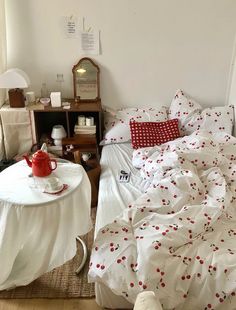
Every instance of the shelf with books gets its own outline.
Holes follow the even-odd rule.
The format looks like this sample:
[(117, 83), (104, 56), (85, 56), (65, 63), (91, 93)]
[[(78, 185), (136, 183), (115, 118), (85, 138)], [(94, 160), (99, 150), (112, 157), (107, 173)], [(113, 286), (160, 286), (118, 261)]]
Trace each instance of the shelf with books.
[[(48, 107), (44, 108), (35, 106), (32, 109), (34, 116), (35, 137), (38, 147), (41, 147), (42, 141), (41, 137), (46, 136), (51, 137), (51, 132), (54, 125), (62, 124), (65, 129), (67, 133), (67, 138), (72, 138), (76, 134), (83, 136), (83, 140), (89, 139), (87, 144), (90, 144), (91, 138), (95, 140), (97, 146), (101, 140), (102, 136), (102, 124), (101, 126), (102, 112), (101, 101), (95, 102), (90, 102), (73, 104), (73, 100), (70, 100), (71, 104), (70, 109), (63, 109), (62, 107), (56, 108)], [(78, 128), (78, 117), (81, 115), (93, 118), (94, 122), (94, 126), (86, 126), (86, 128)]]

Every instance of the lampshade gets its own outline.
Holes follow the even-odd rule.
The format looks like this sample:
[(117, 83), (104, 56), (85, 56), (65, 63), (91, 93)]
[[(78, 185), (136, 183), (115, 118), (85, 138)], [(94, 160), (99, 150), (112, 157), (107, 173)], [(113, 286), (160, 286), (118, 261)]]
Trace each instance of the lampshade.
[(2, 74), (0, 76), (0, 88), (27, 88), (30, 84), (30, 80), (27, 74), (22, 70), (17, 68), (13, 68), (8, 70)]
[(8, 93), (10, 106), (13, 107), (24, 107), (25, 105), (25, 99), (22, 88), (26, 88), (30, 85), (30, 81), (29, 78), (26, 73), (22, 70), (17, 68), (13, 68), (8, 70), (2, 74), (0, 76), (0, 88), (7, 88), (9, 89)]
[(61, 125), (54, 125), (52, 131), (51, 136), (54, 140), (54, 144), (57, 145), (62, 145), (62, 139), (66, 137), (66, 135), (67, 135), (65, 130), (63, 126)]

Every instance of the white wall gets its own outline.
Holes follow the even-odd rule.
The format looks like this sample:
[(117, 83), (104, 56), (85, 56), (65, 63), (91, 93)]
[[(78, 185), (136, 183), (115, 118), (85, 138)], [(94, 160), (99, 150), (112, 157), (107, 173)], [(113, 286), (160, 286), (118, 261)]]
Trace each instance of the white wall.
[(8, 67), (19, 67), (28, 73), (32, 82), (31, 90), (39, 94), (42, 82), (46, 82), (50, 90), (56, 90), (56, 73), (63, 73), (65, 78), (65, 94), (68, 98), (73, 96), (71, 67), (82, 57), (79, 52), (77, 39), (64, 39), (59, 26), (60, 17), (73, 15), (78, 17), (82, 28), (82, 18), (85, 17), (85, 25), (101, 31), (101, 55), (92, 57), (101, 69), (101, 97), (104, 104), (115, 107), (122, 106), (150, 106), (170, 103), (176, 89), (181, 88), (205, 105), (220, 105), (225, 103), (227, 91), (236, 25), (236, 0), (79, 0), (7, 0)]

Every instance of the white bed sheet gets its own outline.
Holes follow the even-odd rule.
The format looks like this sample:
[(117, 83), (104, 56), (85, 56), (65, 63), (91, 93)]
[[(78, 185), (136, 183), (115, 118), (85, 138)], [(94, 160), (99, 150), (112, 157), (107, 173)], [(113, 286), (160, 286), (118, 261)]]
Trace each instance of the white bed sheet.
[[(120, 144), (113, 144), (104, 146), (102, 152), (101, 160), (100, 162), (102, 170), (100, 178), (99, 189), (98, 203), (95, 230), (95, 235), (97, 234), (98, 230), (107, 224), (112, 222), (116, 216), (120, 214), (124, 208), (125, 208), (145, 191), (149, 184), (148, 182), (141, 179), (139, 172), (136, 168), (134, 168), (131, 162), (133, 150), (130, 143), (124, 143)], [(120, 308), (118, 309), (130, 308), (134, 307), (122, 297), (116, 295), (108, 288), (104, 285), (96, 282), (95, 286), (96, 298), (96, 302), (101, 306), (113, 309)], [(131, 175), (129, 183), (120, 183), (116, 180), (120, 170), (123, 170), (127, 172), (131, 171)]]
[[(113, 221), (115, 217), (121, 213), (121, 211), (131, 203), (145, 191), (149, 184), (147, 181), (142, 180), (138, 169), (134, 168), (131, 161), (133, 150), (130, 143), (124, 143), (120, 144), (113, 144), (104, 146), (102, 152), (101, 160), (100, 162), (102, 171), (100, 176), (99, 191), (97, 213), (95, 233), (105, 225)], [(131, 172), (131, 175), (129, 183), (119, 183), (117, 179), (120, 170), (123, 170), (127, 172)]]

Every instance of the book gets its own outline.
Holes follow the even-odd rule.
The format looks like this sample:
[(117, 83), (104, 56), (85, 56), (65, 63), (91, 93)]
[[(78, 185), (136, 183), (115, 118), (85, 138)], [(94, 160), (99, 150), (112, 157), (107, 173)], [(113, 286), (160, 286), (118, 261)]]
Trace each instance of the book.
[(74, 133), (77, 134), (95, 134), (96, 132), (96, 127), (95, 125), (91, 126), (83, 126), (75, 125), (74, 128)]
[(74, 129), (78, 130), (76, 129), (81, 129), (81, 130), (85, 129), (89, 129), (90, 130), (95, 129), (96, 131), (96, 125), (88, 126), (84, 126), (76, 125), (75, 124)]
[(83, 130), (85, 131), (76, 130), (73, 132), (77, 135), (82, 135), (80, 134), (88, 135), (92, 135), (96, 133), (96, 131), (91, 131), (93, 132), (89, 131), (87, 131)]

